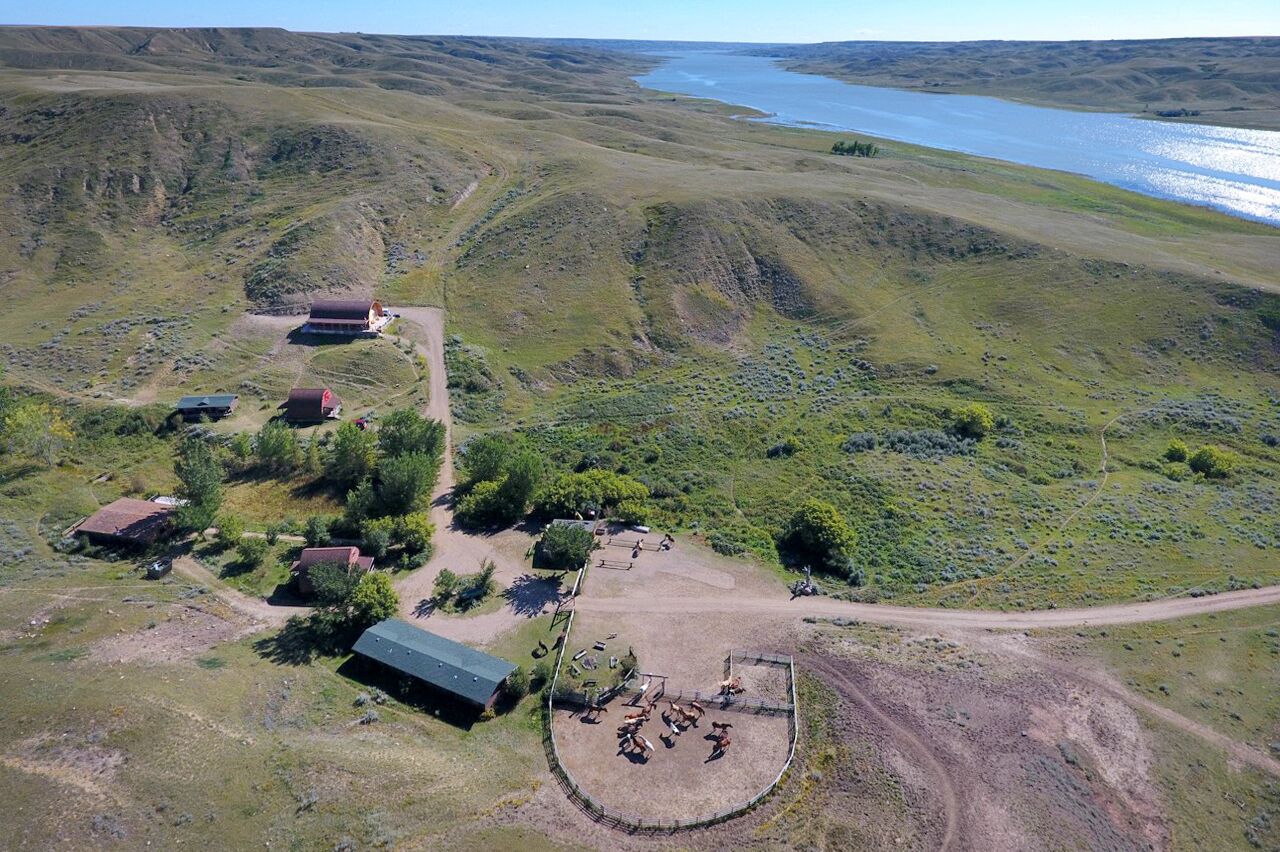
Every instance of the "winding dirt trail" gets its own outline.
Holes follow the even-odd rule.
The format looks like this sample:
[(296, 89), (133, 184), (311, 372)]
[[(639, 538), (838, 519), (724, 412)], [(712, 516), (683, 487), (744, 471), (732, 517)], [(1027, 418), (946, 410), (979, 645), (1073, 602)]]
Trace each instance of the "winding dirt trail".
[(824, 680), (846, 698), (857, 704), (867, 715), (871, 716), (899, 747), (908, 752), (928, 771), (934, 782), (930, 789), (940, 797), (943, 815), (943, 832), (937, 848), (943, 852), (955, 848), (960, 828), (961, 806), (956, 786), (950, 773), (923, 739), (887, 714), (843, 671), (828, 659), (818, 655), (808, 654), (798, 660), (811, 670), (821, 674)]
[(271, 625), (281, 625), (293, 615), (305, 614), (311, 611), (309, 607), (272, 605), (263, 599), (246, 595), (230, 587), (191, 557), (183, 555), (173, 559), (173, 568), (175, 572), (208, 588), (210, 592), (222, 600), (234, 610), (254, 620)]

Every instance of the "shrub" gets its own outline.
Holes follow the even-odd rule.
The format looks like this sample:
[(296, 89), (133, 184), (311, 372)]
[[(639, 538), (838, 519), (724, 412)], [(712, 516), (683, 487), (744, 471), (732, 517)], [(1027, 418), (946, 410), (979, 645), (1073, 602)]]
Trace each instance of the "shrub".
[(631, 477), (604, 470), (587, 471), (561, 474), (543, 488), (535, 501), (535, 512), (545, 517), (565, 517), (586, 516), (590, 513), (606, 510), (628, 500), (645, 501), (649, 496), (647, 487)]
[(298, 466), (301, 460), (301, 452), (295, 432), (281, 421), (268, 421), (258, 433), (255, 442), (255, 451), (259, 465), (269, 472), (277, 476), (292, 473)]
[(980, 403), (970, 403), (955, 410), (952, 414), (952, 428), (959, 435), (977, 440), (981, 439), (995, 426), (995, 417), (988, 407)]
[(395, 534), (395, 542), (411, 553), (423, 553), (431, 548), (434, 526), (425, 512), (418, 512), (409, 514), (397, 519)]
[(217, 528), (216, 543), (224, 550), (236, 546), (244, 533), (245, 526), (242, 520), (236, 515), (225, 514), (218, 517), (216, 522)]
[(1237, 458), (1233, 453), (1212, 445), (1205, 445), (1198, 450), (1189, 458), (1188, 463), (1190, 469), (1203, 475), (1207, 478), (1224, 478), (1230, 475), (1237, 463)]
[(843, 452), (854, 454), (874, 450), (877, 445), (877, 437), (872, 433), (864, 432), (849, 435), (842, 445)]
[(409, 453), (383, 459), (378, 468), (377, 492), (380, 511), (394, 515), (402, 515), (422, 509), (428, 501), (439, 471), (439, 457), (421, 453)]
[(320, 547), (328, 544), (330, 539), (329, 527), (330, 519), (324, 516), (315, 515), (308, 518), (304, 529), (303, 536), (308, 547)]
[(377, 560), (385, 557), (390, 546), (396, 527), (396, 519), (388, 517), (384, 518), (367, 519), (361, 526), (361, 533), (364, 549)]
[(377, 434), (378, 449), (384, 457), (394, 457), (410, 454), (420, 454), (439, 459), (445, 448), (445, 430), (443, 424), (437, 421), (424, 418), (411, 408), (395, 410), (381, 420)]
[(531, 689), (538, 690), (549, 684), (552, 676), (551, 664), (545, 659), (538, 661), (533, 667), (531, 674)]
[(896, 430), (887, 434), (884, 439), (885, 447), (891, 451), (905, 454), (918, 459), (935, 459), (947, 456), (970, 455), (975, 451), (976, 443), (974, 439), (964, 437), (934, 429), (923, 429), (914, 431)]
[(435, 579), (433, 587), (433, 597), (439, 603), (446, 602), (456, 594), (459, 584), (459, 576), (449, 569), (443, 568)]
[(399, 598), (387, 574), (375, 571), (367, 573), (360, 577), (350, 597), (350, 606), (353, 623), (357, 626), (365, 627), (396, 615), (399, 609)]
[(455, 508), (455, 517), (462, 524), (468, 526), (482, 526), (488, 524), (499, 511), (503, 481), (498, 480), (486, 480), (477, 484), (463, 497), (459, 500)]
[(766, 452), (766, 456), (771, 459), (786, 458), (793, 456), (801, 450), (801, 444), (798, 438), (790, 437), (782, 441), (771, 446)]
[(252, 569), (261, 565), (270, 550), (270, 545), (262, 538), (253, 537), (249, 538), (241, 538), (236, 545), (238, 560), (242, 565)]
[(1172, 462), (1186, 462), (1189, 455), (1189, 448), (1182, 440), (1175, 438), (1170, 441), (1165, 450), (1163, 456), (1165, 460)]
[(507, 678), (505, 685), (505, 690), (508, 695), (517, 700), (521, 699), (529, 694), (531, 686), (531, 679), (529, 674), (523, 667), (517, 666)]
[(1162, 466), (1161, 471), (1166, 477), (1175, 481), (1182, 481), (1191, 477), (1193, 472), (1185, 462), (1168, 462)]
[(781, 534), (779, 542), (780, 548), (788, 553), (795, 560), (832, 573), (847, 574), (849, 558), (856, 542), (855, 534), (835, 506), (815, 498), (809, 498), (798, 507)]
[(585, 564), (591, 552), (596, 546), (595, 536), (588, 530), (576, 526), (552, 525), (547, 528), (538, 544), (538, 551), (540, 566), (556, 570), (578, 570)]

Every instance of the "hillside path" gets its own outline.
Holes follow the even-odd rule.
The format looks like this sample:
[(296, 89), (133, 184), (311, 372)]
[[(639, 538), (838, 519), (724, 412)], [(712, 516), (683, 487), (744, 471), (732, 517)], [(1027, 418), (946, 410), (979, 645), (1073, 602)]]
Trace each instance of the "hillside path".
[(207, 587), (211, 593), (221, 599), (234, 610), (256, 621), (274, 625), (281, 625), (293, 615), (306, 614), (311, 611), (310, 607), (274, 605), (262, 598), (246, 595), (231, 587), (189, 555), (184, 555), (174, 558), (173, 565), (174, 572)]

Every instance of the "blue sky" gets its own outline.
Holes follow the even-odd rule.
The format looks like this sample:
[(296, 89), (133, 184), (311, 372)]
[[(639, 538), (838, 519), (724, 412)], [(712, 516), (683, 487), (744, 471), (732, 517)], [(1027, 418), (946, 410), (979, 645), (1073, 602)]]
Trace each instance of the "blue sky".
[(296, 30), (373, 32), (407, 34), (470, 34), (523, 36), (790, 42), (866, 39), (910, 40), (1131, 38), (1206, 35), (1280, 35), (1280, 0), (1078, 0), (1072, 3), (1037, 0), (884, 0), (875, 3), (852, 0), (509, 0), (366, 0), (218, 0), (214, 2), (127, 0), (0, 0), (0, 23), (163, 26), (276, 26)]

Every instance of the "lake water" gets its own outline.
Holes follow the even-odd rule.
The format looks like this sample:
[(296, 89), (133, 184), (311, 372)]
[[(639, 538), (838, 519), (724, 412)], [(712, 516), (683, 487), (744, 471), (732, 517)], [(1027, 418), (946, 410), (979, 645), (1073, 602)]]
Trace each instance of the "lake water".
[(1215, 207), (1235, 215), (1280, 225), (1280, 132), (1145, 120), (1128, 115), (1082, 112), (1031, 106), (988, 97), (932, 94), (854, 85), (829, 78), (786, 71), (767, 58), (708, 52), (680, 53), (646, 75), (635, 78), (643, 87), (744, 105), (769, 114), (768, 122), (854, 132), (1079, 174), (1148, 195)]

